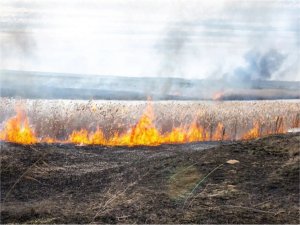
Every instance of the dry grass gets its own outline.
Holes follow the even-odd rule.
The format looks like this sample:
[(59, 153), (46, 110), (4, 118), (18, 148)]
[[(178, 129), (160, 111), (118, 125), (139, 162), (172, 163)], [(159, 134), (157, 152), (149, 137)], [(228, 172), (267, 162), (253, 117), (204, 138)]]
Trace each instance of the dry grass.
[[(271, 130), (273, 132), (277, 132), (283, 128), (300, 127), (299, 114), (300, 100), (276, 100), (274, 101), (230, 101), (222, 102), (200, 101), (189, 101), (185, 102), (175, 101), (163, 101), (153, 102), (154, 109), (156, 117), (155, 120), (156, 125), (162, 132), (169, 131), (174, 127), (183, 124), (188, 124), (196, 118), (198, 123), (205, 127), (208, 130), (213, 131), (219, 122), (223, 123), (225, 127), (224, 131), (225, 135), (230, 135), (232, 139), (239, 138), (241, 134), (253, 126), (253, 122), (258, 122), (261, 126), (261, 131)], [(0, 118), (2, 118), (2, 122), (14, 115), (16, 106), (23, 108), (27, 113), (31, 123), (39, 137), (51, 137), (59, 139), (63, 139), (73, 131), (83, 128), (93, 130), (99, 127), (103, 129), (106, 136), (110, 136), (116, 131), (125, 131), (138, 120), (146, 106), (147, 102), (143, 101), (88, 101), (56, 100), (21, 100), (2, 98), (0, 100)]]

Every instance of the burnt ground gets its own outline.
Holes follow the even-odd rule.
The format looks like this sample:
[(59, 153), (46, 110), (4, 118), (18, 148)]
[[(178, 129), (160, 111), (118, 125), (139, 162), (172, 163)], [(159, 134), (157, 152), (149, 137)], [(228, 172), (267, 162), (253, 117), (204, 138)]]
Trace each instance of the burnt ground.
[(1, 223), (160, 223), (299, 223), (299, 152), (300, 134), (287, 134), (277, 135), (245, 142), (217, 143), (196, 143), (180, 145), (166, 145), (154, 147), (136, 147), (132, 148), (116, 147), (85, 146), (40, 144), (31, 146), (25, 146), (8, 143), (1, 144)]

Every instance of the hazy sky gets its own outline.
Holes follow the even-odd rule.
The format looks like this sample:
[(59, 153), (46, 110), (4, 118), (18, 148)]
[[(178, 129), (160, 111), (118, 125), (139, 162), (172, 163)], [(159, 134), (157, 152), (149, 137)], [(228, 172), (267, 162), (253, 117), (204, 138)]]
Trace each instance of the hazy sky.
[[(296, 0), (204, 0), (134, 0), (130, 1), (122, 0), (0, 0), (0, 69), (24, 70), (126, 76), (167, 76), (188, 78), (221, 77), (227, 74), (240, 74), (235, 71), (253, 70), (253, 65), (265, 63), (268, 67), (271, 79), (290, 80), (300, 80), (299, 52), (300, 48), (300, 1)], [(256, 59), (249, 60), (249, 54)], [(265, 71), (265, 65), (260, 70)], [(278, 65), (273, 66), (275, 60)]]

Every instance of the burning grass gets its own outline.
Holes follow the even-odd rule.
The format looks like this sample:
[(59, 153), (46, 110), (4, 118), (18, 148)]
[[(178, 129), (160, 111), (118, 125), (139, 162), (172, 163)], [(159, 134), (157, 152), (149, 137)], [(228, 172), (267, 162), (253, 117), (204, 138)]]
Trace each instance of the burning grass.
[(299, 116), (299, 101), (224, 102), (220, 103), (205, 102), (119, 102), (91, 101), (87, 102), (81, 101), (43, 101), (29, 100), (17, 101), (6, 99), (1, 99), (1, 105), (7, 103), (7, 108), (2, 114), (7, 115), (14, 107), (17, 111), (16, 115), (4, 120), (0, 134), (0, 140), (25, 144), (31, 144), (40, 142), (51, 143), (69, 143), (91, 145), (126, 146), (146, 145), (151, 146), (166, 144), (187, 143), (201, 141), (213, 141), (243, 139), (251, 139), (275, 133), (285, 133), (290, 128), (300, 127)]

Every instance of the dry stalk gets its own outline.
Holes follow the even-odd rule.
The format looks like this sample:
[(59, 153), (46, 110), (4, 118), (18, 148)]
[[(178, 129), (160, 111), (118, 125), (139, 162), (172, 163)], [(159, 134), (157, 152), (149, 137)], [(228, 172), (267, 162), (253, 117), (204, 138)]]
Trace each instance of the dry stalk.
[(97, 217), (102, 214), (106, 210), (107, 206), (111, 204), (120, 197), (124, 195), (128, 189), (134, 186), (143, 178), (147, 175), (149, 174), (147, 173), (144, 174), (144, 175), (139, 178), (139, 179), (134, 182), (132, 182), (122, 191), (117, 192), (111, 197), (101, 206), (100, 206), (99, 210), (98, 210), (93, 218), (92, 222), (94, 222)]
[(224, 165), (224, 163), (223, 163), (219, 165), (212, 170), (197, 183), (190, 193), (189, 193), (184, 202), (183, 207), (183, 209), (185, 205), (188, 200), (197, 188), (212, 174), (218, 169)]

